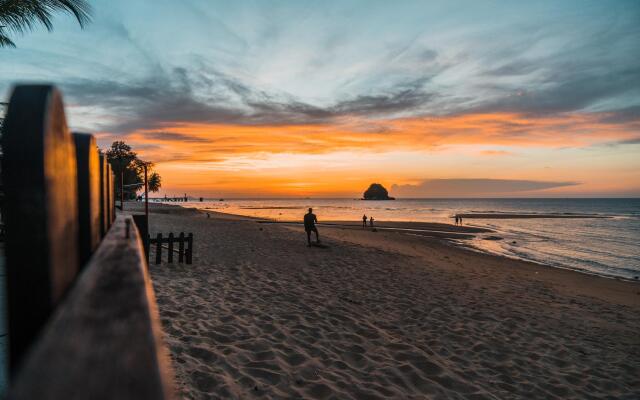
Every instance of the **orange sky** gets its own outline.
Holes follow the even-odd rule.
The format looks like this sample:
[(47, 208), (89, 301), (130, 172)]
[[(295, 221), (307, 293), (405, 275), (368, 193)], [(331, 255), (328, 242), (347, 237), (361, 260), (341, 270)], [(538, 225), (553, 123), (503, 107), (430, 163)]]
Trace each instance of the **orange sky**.
[(322, 196), (357, 197), (372, 182), (381, 182), (390, 188), (392, 184), (417, 184), (428, 179), (490, 178), (575, 182), (571, 185), (525, 193), (504, 193), (504, 195), (562, 195), (579, 196), (624, 195), (639, 189), (640, 174), (634, 150), (638, 146), (622, 146), (614, 144), (636, 138), (639, 124), (606, 123), (606, 114), (566, 114), (549, 117), (528, 118), (517, 114), (472, 114), (434, 118), (406, 118), (383, 120), (347, 117), (323, 124), (264, 126), (171, 123), (152, 131), (139, 130), (127, 137), (127, 141), (145, 159), (154, 160), (163, 180), (162, 194), (172, 195), (186, 192), (193, 196), (219, 197), (284, 196)]
[(95, 133), (102, 148), (122, 139), (144, 158), (154, 162), (164, 181), (160, 194), (216, 197), (277, 196), (326, 196), (359, 197), (371, 182), (383, 183), (397, 196), (592, 196), (640, 196), (640, 134), (639, 1), (565, 1), (530, 2), (428, 1), (289, 1), (229, 2), (183, 1), (154, 2), (92, 1), (93, 22), (80, 31), (74, 18), (58, 18), (53, 33), (38, 25), (27, 35), (12, 34), (16, 48), (4, 48), (0, 63), (0, 96), (7, 99), (15, 82), (52, 82), (61, 89), (71, 130)]

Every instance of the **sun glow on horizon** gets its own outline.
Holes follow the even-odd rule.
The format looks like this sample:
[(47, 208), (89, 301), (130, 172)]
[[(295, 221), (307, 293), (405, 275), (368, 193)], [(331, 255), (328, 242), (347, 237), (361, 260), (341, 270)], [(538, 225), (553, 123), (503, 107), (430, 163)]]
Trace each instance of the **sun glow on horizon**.
[[(437, 117), (379, 120), (352, 117), (322, 124), (278, 125), (168, 124), (160, 129), (135, 131), (127, 139), (145, 158), (156, 160), (158, 170), (165, 178), (165, 192), (188, 192), (198, 196), (326, 196), (355, 197), (371, 182), (378, 181), (391, 185), (418, 184), (424, 180), (443, 178), (474, 178), (527, 179), (551, 181), (568, 180), (580, 182), (572, 186), (547, 189), (530, 193), (534, 195), (600, 195), (607, 192), (624, 194), (638, 189), (638, 173), (630, 168), (633, 151), (622, 152), (615, 144), (636, 138), (637, 124), (618, 124), (607, 122), (607, 113), (577, 114), (533, 118), (511, 113), (496, 113)], [(616, 170), (616, 183), (610, 181), (611, 170)]]
[[(144, 158), (154, 162), (163, 179), (162, 194), (188, 193), (195, 196), (358, 196), (374, 180), (408, 193), (432, 196), (436, 187), (447, 188), (467, 181), (502, 180), (500, 196), (640, 196), (640, 71), (637, 58), (640, 53), (639, 1), (561, 1), (484, 3), (470, 0), (375, 2), (361, 0), (314, 3), (289, 1), (219, 2), (192, 0), (158, 2), (121, 0), (91, 0), (95, 18), (81, 31), (72, 18), (60, 18), (53, 33), (37, 27), (27, 35), (15, 35), (16, 48), (4, 48), (0, 63), (0, 92), (7, 96), (14, 82), (53, 81), (63, 93), (70, 126), (76, 131), (95, 133), (102, 149), (121, 139)], [(462, 187), (450, 193), (466, 193)]]

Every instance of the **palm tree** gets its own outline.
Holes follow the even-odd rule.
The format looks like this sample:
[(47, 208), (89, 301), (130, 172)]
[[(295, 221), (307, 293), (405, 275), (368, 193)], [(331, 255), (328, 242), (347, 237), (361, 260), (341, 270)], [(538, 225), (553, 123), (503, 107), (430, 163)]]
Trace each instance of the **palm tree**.
[[(161, 176), (156, 172), (151, 172), (154, 165), (154, 162), (144, 161), (136, 158), (133, 162), (133, 167), (136, 171), (139, 180), (143, 182), (144, 172), (146, 167), (148, 175), (148, 181), (147, 183), (149, 192), (158, 192), (161, 187)], [(140, 189), (144, 189), (143, 185)]]
[(34, 29), (39, 24), (44, 25), (46, 29), (50, 31), (53, 29), (52, 20), (53, 14), (57, 12), (64, 12), (73, 15), (82, 28), (91, 20), (91, 7), (86, 0), (0, 0), (0, 47), (15, 47), (14, 42), (8, 37), (8, 32), (19, 33)]
[(148, 182), (148, 188), (149, 192), (158, 192), (161, 187), (161, 178), (159, 174), (155, 172), (153, 172), (150, 176)]

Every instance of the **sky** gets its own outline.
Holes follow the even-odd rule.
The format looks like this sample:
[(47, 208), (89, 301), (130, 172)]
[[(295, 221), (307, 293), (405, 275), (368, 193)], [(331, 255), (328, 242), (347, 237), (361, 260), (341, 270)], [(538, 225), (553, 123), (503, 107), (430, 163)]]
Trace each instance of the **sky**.
[(71, 130), (94, 133), (103, 149), (115, 140), (125, 140), (144, 159), (153, 161), (164, 182), (160, 194), (214, 197), (358, 197), (372, 181), (384, 184), (396, 197), (640, 197), (640, 1), (626, 1), (323, 1), (93, 0), (93, 22), (83, 30), (67, 15), (56, 16), (51, 34), (42, 28), (14, 38), (17, 49), (0, 49), (0, 97), (8, 99), (14, 82), (53, 82), (61, 89)]

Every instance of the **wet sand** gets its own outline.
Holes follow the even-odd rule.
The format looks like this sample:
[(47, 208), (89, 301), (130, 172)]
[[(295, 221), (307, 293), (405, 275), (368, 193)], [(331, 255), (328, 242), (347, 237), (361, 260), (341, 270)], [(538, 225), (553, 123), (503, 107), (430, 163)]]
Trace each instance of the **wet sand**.
[(465, 214), (455, 214), (459, 217), (466, 219), (541, 219), (594, 219), (611, 218), (611, 216), (591, 214), (536, 214), (514, 213), (467, 213)]
[[(299, 225), (261, 223), (253, 219), (211, 212), (209, 218), (202, 212), (152, 204), (151, 233), (194, 232), (194, 265), (164, 264), (149, 266), (166, 337), (171, 353), (182, 398), (281, 398), (344, 399), (385, 398), (500, 398), (639, 398), (640, 386), (640, 284), (597, 277), (474, 252), (447, 242), (444, 237), (422, 236), (410, 231), (331, 226), (318, 227), (326, 248), (306, 247), (306, 237)], [(433, 230), (470, 234), (455, 227), (431, 226)]]
[[(392, 232), (434, 237), (445, 239), (468, 239), (473, 238), (475, 234), (493, 232), (490, 230), (476, 227), (464, 226), (457, 226), (449, 224), (437, 223), (415, 222), (386, 222), (384, 221), (376, 222), (373, 227), (369, 225), (365, 227), (351, 221), (333, 221), (316, 224), (320, 228), (326, 228), (361, 231), (369, 231), (375, 228), (375, 232)], [(271, 224), (278, 224), (293, 227), (303, 227), (302, 222), (288, 222), (265, 220), (259, 220), (258, 223)]]

